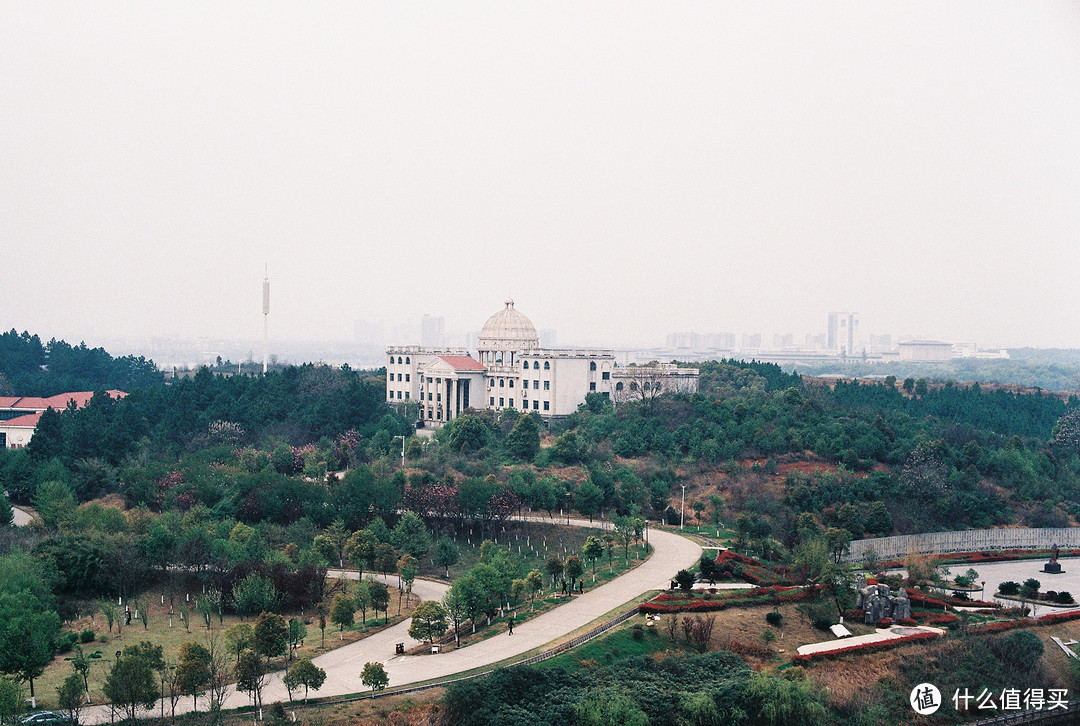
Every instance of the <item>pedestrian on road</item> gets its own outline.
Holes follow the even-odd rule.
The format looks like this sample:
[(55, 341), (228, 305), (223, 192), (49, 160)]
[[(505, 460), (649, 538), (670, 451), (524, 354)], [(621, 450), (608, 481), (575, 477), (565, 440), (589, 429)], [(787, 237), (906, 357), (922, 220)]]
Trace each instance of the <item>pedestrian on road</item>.
[(509, 629), (508, 635), (513, 636), (514, 620), (512, 616), (508, 619)]

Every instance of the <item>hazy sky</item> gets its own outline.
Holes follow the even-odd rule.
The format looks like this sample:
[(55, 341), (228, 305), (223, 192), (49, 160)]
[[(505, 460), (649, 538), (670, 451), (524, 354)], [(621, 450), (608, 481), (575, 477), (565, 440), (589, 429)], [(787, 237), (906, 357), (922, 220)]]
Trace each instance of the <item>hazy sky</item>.
[(858, 310), (864, 333), (923, 334), (984, 344), (1080, 347), (1080, 9), (1076, 2), (856, 3), (518, 2), (471, 3), (1, 2), (0, 16), (0, 326), (72, 338), (150, 335), (260, 337), (262, 328), (260, 280), (268, 263), (273, 289), (272, 336), (349, 339), (355, 319), (416, 321), (425, 312), (446, 316), (447, 328), (476, 329), (511, 294), (538, 327), (557, 329), (560, 343), (660, 344), (669, 330), (822, 332), (829, 310)]

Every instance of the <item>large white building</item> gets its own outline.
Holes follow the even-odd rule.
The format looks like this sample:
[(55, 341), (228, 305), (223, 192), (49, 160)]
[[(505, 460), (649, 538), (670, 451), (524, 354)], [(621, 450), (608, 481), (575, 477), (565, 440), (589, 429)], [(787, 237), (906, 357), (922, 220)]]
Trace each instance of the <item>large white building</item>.
[(546, 418), (570, 415), (593, 392), (612, 398), (617, 403), (635, 398), (648, 399), (667, 392), (696, 392), (698, 384), (698, 370), (667, 365), (617, 367), (612, 349), (541, 348), (537, 331), (528, 317), (515, 309), (513, 300), (507, 299), (504, 308), (489, 318), (477, 338), (477, 354), (474, 358), (466, 349), (416, 346), (391, 346), (387, 351), (387, 402), (417, 405), (419, 419), (429, 426), (439, 426), (469, 409), (514, 409), (521, 412), (534, 412)]

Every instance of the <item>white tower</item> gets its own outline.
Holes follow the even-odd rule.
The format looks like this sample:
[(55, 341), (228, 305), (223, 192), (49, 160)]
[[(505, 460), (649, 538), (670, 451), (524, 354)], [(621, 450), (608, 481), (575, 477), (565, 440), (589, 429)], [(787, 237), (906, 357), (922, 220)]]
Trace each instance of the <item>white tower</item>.
[(263, 304), (264, 328), (263, 374), (267, 373), (268, 330), (268, 319), (270, 307), (270, 285), (267, 271), (264, 276), (263, 287)]

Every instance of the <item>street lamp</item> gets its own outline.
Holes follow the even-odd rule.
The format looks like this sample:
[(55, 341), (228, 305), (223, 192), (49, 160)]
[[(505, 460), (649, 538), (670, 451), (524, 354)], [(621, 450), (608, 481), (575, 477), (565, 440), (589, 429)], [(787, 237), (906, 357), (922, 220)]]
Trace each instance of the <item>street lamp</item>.
[(681, 531), (684, 527), (685, 497), (685, 484), (681, 484), (682, 492), (681, 501), (680, 518), (680, 529)]
[(567, 501), (566, 508), (567, 522), (568, 527), (570, 523), (570, 500), (571, 494), (568, 490), (566, 493)]
[(402, 440), (401, 453), (401, 468), (403, 469), (405, 465), (405, 444), (406, 436), (402, 435), (392, 437), (395, 439), (399, 438)]

